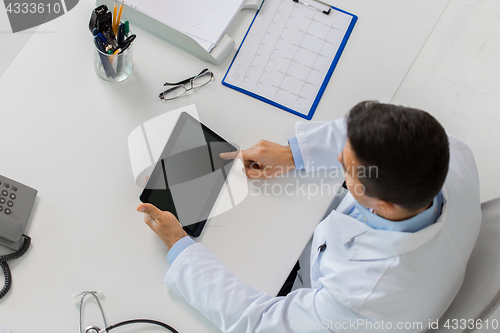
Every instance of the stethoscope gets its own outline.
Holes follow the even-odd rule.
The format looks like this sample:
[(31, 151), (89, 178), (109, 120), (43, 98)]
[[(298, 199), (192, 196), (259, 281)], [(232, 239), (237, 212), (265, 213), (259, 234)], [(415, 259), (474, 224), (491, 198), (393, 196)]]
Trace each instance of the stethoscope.
[[(162, 327), (168, 330), (173, 333), (180, 333), (170, 326), (164, 323), (155, 320), (145, 319), (137, 319), (129, 320), (118, 323), (114, 325), (108, 326), (106, 322), (102, 306), (96, 291), (84, 291), (77, 295), (81, 297), (79, 305), (79, 333), (106, 333), (112, 330), (112, 329), (131, 324), (142, 323), (150, 324)], [(90, 326), (82, 330), (82, 318), (83, 302), (86, 296), (91, 295), (96, 301), (99, 307), (102, 317), (105, 328), (101, 329), (95, 326)]]

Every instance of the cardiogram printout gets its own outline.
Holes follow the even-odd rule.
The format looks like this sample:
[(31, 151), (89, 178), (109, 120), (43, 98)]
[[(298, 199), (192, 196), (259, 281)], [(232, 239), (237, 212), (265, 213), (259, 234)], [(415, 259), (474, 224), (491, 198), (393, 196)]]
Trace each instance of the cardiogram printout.
[(223, 84), (307, 119), (311, 119), (324, 90), (342, 52), (357, 19), (356, 16), (332, 7), (331, 12), (327, 15), (321, 11), (329, 8), (313, 0), (301, 0), (316, 8), (289, 0), (265, 0), (240, 47), (224, 79)]

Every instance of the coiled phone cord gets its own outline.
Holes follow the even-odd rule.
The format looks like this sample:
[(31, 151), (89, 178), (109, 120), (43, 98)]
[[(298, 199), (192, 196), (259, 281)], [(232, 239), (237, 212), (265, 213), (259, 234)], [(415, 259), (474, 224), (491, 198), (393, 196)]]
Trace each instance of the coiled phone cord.
[(12, 278), (9, 266), (7, 261), (13, 260), (18, 258), (25, 254), (30, 246), (31, 242), (31, 238), (28, 236), (23, 234), (24, 242), (21, 248), (15, 252), (10, 254), (0, 256), (0, 265), (2, 268), (5, 279), (4, 287), (0, 291), (0, 299), (4, 297), (8, 292), (11, 288)]

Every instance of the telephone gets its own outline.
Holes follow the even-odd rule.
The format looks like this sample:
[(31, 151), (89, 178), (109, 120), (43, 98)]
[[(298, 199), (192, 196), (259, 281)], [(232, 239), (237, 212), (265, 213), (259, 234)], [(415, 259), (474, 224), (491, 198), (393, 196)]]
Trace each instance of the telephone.
[(17, 251), (13, 253), (5, 255), (0, 255), (0, 267), (3, 271), (5, 278), (4, 288), (0, 290), (0, 300), (9, 291), (11, 283), (11, 274), (7, 261), (16, 259), (23, 255), (29, 248), (31, 240), (28, 236), (24, 235), (25, 229), (38, 191), (32, 188), (4, 176), (0, 175), (0, 245)]
[(18, 250), (22, 247), (23, 243), (22, 237), (38, 191), (32, 188), (4, 176), (0, 175), (0, 244), (14, 250)]

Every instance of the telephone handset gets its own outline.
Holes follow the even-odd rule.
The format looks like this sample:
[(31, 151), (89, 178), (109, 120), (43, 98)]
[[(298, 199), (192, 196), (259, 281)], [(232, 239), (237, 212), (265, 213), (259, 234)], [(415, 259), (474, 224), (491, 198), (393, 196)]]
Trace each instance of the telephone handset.
[(25, 229), (38, 191), (34, 189), (4, 176), (0, 175), (0, 244), (17, 252), (5, 255), (0, 255), (0, 267), (3, 271), (5, 278), (4, 286), (0, 291), (0, 300), (9, 291), (11, 282), (11, 274), (7, 261), (13, 260), (19, 258), (28, 250), (31, 240), (28, 236), (24, 235)]

